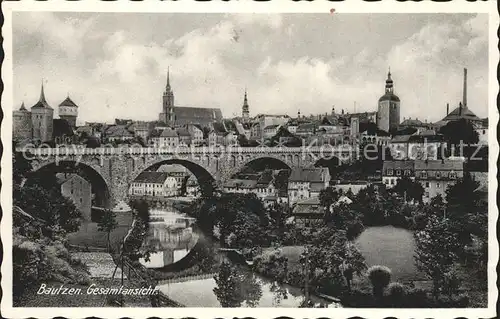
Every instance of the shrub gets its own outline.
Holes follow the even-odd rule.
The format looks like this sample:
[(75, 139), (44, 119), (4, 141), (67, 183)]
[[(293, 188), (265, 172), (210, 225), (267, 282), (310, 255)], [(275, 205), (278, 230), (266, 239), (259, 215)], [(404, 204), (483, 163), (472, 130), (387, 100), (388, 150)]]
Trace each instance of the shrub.
[(407, 299), (407, 304), (406, 306), (410, 308), (424, 308), (429, 307), (429, 299), (426, 290), (419, 288), (414, 288), (409, 290), (406, 294), (407, 296), (406, 301)]
[(388, 296), (390, 305), (394, 307), (403, 307), (403, 305), (406, 293), (406, 289), (404, 285), (400, 283), (396, 282), (394, 282), (389, 284), (388, 289)]
[(383, 292), (386, 286), (390, 283), (391, 277), (391, 271), (388, 267), (384, 266), (377, 265), (369, 268), (367, 274), (368, 272), (368, 277), (372, 285), (373, 289), (373, 294), (375, 297), (380, 299), (383, 295)]

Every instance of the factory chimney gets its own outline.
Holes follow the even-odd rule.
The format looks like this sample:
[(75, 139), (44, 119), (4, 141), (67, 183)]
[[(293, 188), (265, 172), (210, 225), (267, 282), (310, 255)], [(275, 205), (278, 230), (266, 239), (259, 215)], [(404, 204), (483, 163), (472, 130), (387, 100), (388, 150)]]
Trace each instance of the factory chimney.
[(463, 99), (462, 103), (464, 108), (468, 107), (467, 106), (467, 68), (464, 68), (463, 91)]

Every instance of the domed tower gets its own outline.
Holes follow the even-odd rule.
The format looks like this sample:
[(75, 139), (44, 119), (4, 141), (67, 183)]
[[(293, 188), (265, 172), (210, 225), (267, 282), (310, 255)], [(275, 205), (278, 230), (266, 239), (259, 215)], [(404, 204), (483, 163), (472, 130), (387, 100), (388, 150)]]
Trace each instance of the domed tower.
[(245, 88), (244, 100), (242, 108), (242, 114), (243, 122), (248, 122), (249, 120), (249, 107), (247, 97), (247, 92)]
[(32, 122), (31, 113), (25, 108), (24, 101), (19, 110), (13, 111), (13, 140), (20, 142), (29, 141), (32, 137)]
[(377, 125), (379, 129), (388, 132), (392, 129), (397, 128), (400, 122), (400, 100), (398, 96), (394, 94), (394, 85), (389, 69), (388, 77), (386, 81), (385, 90), (385, 94), (380, 98), (378, 102)]
[(78, 107), (71, 99), (68, 94), (66, 99), (62, 102), (59, 105), (58, 109), (60, 118), (66, 120), (73, 129), (76, 127), (76, 121), (78, 114)]
[(39, 100), (36, 104), (32, 106), (31, 110), (31, 114), (33, 133), (33, 140), (35, 141), (44, 142), (51, 141), (53, 137), (53, 114), (54, 110), (50, 107), (45, 98), (44, 91), (43, 83), (42, 83), (40, 96)]

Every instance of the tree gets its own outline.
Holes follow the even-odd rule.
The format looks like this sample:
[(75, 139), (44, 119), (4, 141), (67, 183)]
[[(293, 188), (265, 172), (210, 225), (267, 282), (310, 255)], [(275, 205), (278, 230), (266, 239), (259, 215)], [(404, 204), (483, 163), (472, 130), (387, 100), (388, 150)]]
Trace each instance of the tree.
[(445, 126), (441, 127), (440, 133), (444, 135), (445, 140), (447, 141), (449, 145), (475, 144), (477, 144), (479, 140), (478, 134), (475, 130), (471, 122), (464, 119), (453, 121), (448, 122)]
[(400, 283), (396, 282), (393, 282), (388, 285), (387, 291), (388, 289), (388, 294), (391, 302), (391, 306), (396, 308), (400, 308), (404, 307), (404, 299), (406, 294), (406, 290), (404, 285)]
[(241, 301), (237, 292), (239, 287), (238, 286), (238, 279), (235, 271), (229, 263), (224, 261), (220, 266), (220, 270), (214, 277), (216, 286), (213, 290), (218, 300), (222, 307), (238, 307), (241, 305)]
[(240, 307), (244, 301), (248, 306), (253, 307), (257, 306), (259, 301), (262, 296), (262, 289), (260, 284), (256, 279), (251, 272), (244, 272), (233, 266), (224, 260), (220, 266), (219, 272), (214, 277), (217, 286), (213, 290), (222, 307)]
[(448, 219), (444, 219), (436, 216), (430, 216), (426, 228), (415, 233), (416, 246), (415, 255), (415, 259), (417, 268), (428, 276), (433, 281), (433, 295), (437, 300), (440, 289), (443, 287), (445, 275), (450, 269), (457, 259), (456, 253), (460, 246), (457, 234), (452, 230)]
[[(22, 152), (13, 152), (13, 179), (14, 187), (20, 187), (24, 180), (28, 177), (29, 173), (32, 169), (31, 163), (27, 160), (25, 154)], [(13, 149), (14, 151), (15, 149), (15, 145)]]
[(412, 181), (409, 177), (405, 176), (398, 180), (396, 184), (392, 189), (393, 192), (404, 198), (408, 201), (415, 200), (413, 201), (422, 202), (422, 197), (424, 193), (424, 189), (420, 183)]
[(106, 209), (103, 214), (97, 225), (99, 231), (103, 231), (107, 233), (107, 245), (108, 253), (110, 250), (110, 235), (111, 231), (115, 229), (118, 225), (116, 219), (116, 214), (112, 211), (108, 209)]
[(477, 234), (479, 235), (487, 233), (487, 207), (483, 201), (481, 201), (480, 195), (476, 190), (479, 186), (479, 182), (473, 181), (469, 173), (465, 173), (463, 178), (459, 180), (456, 184), (450, 187), (446, 191), (446, 214), (450, 221), (452, 229), (458, 234), (460, 243), (464, 246), (471, 243), (471, 234)]
[(327, 188), (321, 190), (319, 195), (320, 205), (326, 209), (328, 211), (329, 211), (333, 204), (337, 202), (340, 196), (340, 194), (335, 188), (331, 187), (327, 187)]
[(373, 293), (374, 297), (378, 300), (382, 300), (384, 290), (390, 282), (391, 278), (391, 271), (388, 267), (384, 266), (377, 265), (369, 268), (368, 271), (368, 277), (372, 285), (373, 289)]

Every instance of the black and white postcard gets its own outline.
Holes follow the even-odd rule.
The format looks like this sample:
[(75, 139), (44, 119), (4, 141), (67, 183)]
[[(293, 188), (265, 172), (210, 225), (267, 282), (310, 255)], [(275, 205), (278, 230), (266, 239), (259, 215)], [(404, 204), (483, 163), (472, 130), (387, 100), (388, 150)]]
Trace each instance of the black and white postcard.
[(498, 245), (496, 236), (497, 208), (497, 112), (498, 16), (494, 1), (408, 4), (389, 0), (376, 6), (367, 2), (261, 2), (119, 1), (2, 2), (4, 48), (1, 140), (3, 147), (1, 186), (3, 262), (2, 267), (2, 312), (8, 317), (172, 317), (339, 318), (358, 317), (471, 318), (495, 316)]

